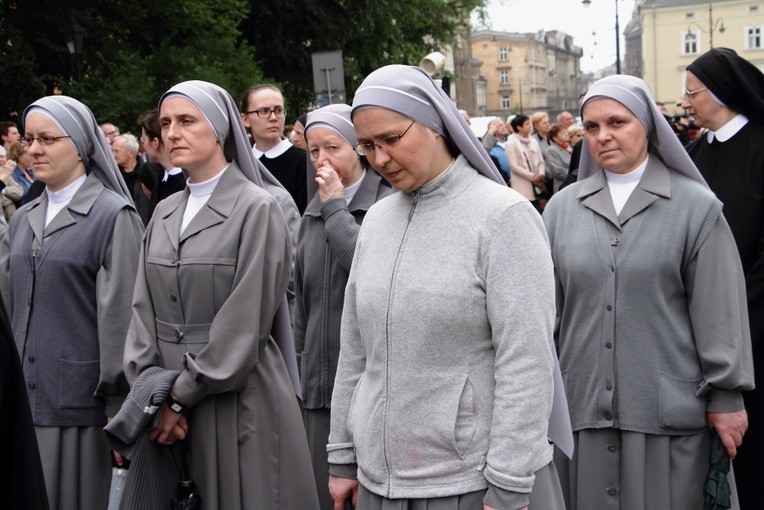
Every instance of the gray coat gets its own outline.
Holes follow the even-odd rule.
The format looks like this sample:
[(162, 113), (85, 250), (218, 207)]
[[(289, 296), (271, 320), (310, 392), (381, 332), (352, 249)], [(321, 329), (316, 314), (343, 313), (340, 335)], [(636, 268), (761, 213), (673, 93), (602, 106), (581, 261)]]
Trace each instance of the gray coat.
[(182, 371), (171, 390), (179, 401), (190, 407), (189, 424), (191, 458), (190, 469), (206, 509), (292, 509), (315, 508), (317, 504), (306, 438), (293, 390), (283, 358), (269, 332), (290, 276), (290, 250), (286, 224), (275, 199), (247, 179), (233, 162), (221, 178), (208, 201), (179, 236), (179, 229), (190, 191), (183, 190), (158, 204), (144, 239), (133, 304), (133, 316), (125, 351), (125, 372), (131, 382), (147, 367), (155, 366)]
[(708, 188), (676, 172), (671, 172), (656, 156), (650, 157), (644, 176), (617, 217), (615, 213), (603, 171), (563, 190), (550, 200), (543, 217), (548, 230), (556, 273), (559, 353), (574, 430), (612, 427), (641, 433), (679, 435), (697, 433), (706, 429), (706, 411), (727, 412), (742, 409), (741, 391), (752, 388), (753, 375), (742, 272), (729, 228), (721, 214), (721, 205)]
[(329, 409), (340, 347), (340, 326), (346, 284), (361, 223), (370, 206), (383, 197), (394, 191), (384, 184), (380, 175), (368, 169), (359, 188), (349, 204), (343, 199), (332, 200), (321, 205), (317, 192), (306, 209), (302, 223), (295, 267), (295, 281), (296, 299), (294, 325), (296, 347), (300, 357), (304, 407), (308, 409)]

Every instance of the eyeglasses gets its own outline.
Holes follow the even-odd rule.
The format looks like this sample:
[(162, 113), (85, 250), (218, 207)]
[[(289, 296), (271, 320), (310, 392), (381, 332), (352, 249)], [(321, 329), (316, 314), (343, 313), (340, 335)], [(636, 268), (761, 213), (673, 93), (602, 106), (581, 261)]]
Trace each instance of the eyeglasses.
[(258, 117), (265, 118), (269, 118), (273, 113), (277, 117), (284, 117), (287, 112), (283, 107), (279, 107), (271, 108), (264, 107), (253, 110), (245, 112), (245, 114), (250, 114), (255, 113)]
[(368, 158), (372, 156), (377, 148), (386, 152), (398, 142), (410, 129), (415, 124), (415, 120), (399, 135), (390, 135), (383, 138), (376, 142), (370, 142), (358, 143), (355, 147), (356, 152), (360, 155), (366, 156)]
[(53, 144), (58, 140), (66, 138), (70, 138), (70, 136), (52, 136), (47, 135), (43, 136), (35, 137), (26, 136), (20, 139), (21, 145), (25, 147), (29, 147), (33, 144), (35, 140), (40, 144), (45, 146), (49, 146)]
[(707, 89), (708, 88), (704, 87), (703, 88), (697, 89), (693, 91), (685, 90), (683, 92), (683, 96), (685, 99), (692, 100), (694, 95), (700, 92), (707, 90)]

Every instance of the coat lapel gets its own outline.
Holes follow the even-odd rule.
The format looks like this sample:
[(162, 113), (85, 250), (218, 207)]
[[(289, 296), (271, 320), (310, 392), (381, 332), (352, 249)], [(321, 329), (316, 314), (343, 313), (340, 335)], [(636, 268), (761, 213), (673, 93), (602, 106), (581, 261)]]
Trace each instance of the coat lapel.
[(180, 236), (178, 241), (181, 243), (191, 236), (225, 221), (231, 214), (242, 188), (249, 182), (235, 162), (231, 162), (228, 168), (224, 173), (204, 207), (194, 217)]
[(581, 182), (580, 188), (577, 194), (577, 198), (582, 199), (581, 204), (606, 219), (619, 229), (621, 228), (621, 224), (615, 212), (610, 194), (607, 187), (607, 183), (603, 170), (599, 171)]
[(645, 209), (660, 197), (670, 198), (671, 194), (670, 185), (670, 173), (668, 169), (659, 158), (653, 155), (649, 159), (645, 172), (637, 186), (631, 194), (618, 217), (621, 225), (625, 224), (628, 220)]

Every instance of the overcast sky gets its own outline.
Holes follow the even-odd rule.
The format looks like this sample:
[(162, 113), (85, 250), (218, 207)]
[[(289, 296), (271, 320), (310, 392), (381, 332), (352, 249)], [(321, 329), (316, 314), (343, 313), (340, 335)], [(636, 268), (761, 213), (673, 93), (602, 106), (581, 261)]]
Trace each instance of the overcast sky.
[[(635, 0), (593, 0), (587, 9), (582, 5), (581, 0), (490, 0), (488, 10), (488, 29), (512, 32), (535, 32), (541, 29), (562, 31), (572, 36), (575, 45), (583, 49), (584, 55), (581, 60), (581, 69), (585, 72), (595, 71), (615, 62), (615, 6), (617, 1), (621, 33), (630, 19)], [(623, 63), (624, 55), (624, 44), (621, 36), (621, 58)], [(593, 31), (597, 34), (592, 36)]]

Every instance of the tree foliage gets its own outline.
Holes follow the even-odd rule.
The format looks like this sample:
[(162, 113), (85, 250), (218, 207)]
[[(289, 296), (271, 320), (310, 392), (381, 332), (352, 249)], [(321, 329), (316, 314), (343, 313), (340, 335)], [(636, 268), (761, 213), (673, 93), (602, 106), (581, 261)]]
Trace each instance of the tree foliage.
[[(0, 119), (17, 118), (25, 106), (43, 95), (61, 92), (77, 98), (90, 106), (99, 121), (110, 121), (125, 129), (136, 130), (135, 118), (141, 112), (156, 105), (161, 94), (174, 84), (191, 78), (215, 82), (237, 97), (251, 84), (268, 81), (282, 86), (291, 112), (303, 110), (313, 101), (312, 52), (342, 50), (348, 99), (368, 72), (388, 63), (415, 64), (424, 54), (453, 41), (458, 28), (467, 22), (470, 11), (485, 4), (485, 0), (409, 0), (405, 1), (363, 0), (175, 0), (171, 2), (148, 2), (137, 0), (1, 0), (0, 5)], [(87, 30), (81, 56), (75, 61), (67, 50), (62, 28), (73, 20)]]

